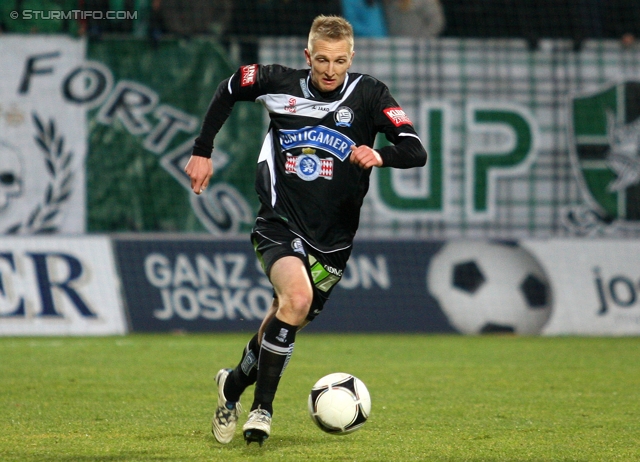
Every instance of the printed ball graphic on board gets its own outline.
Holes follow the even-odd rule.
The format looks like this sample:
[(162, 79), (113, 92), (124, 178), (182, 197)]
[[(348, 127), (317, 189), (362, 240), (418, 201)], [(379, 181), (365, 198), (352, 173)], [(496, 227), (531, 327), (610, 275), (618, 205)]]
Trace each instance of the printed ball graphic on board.
[(428, 289), (437, 300), (452, 326), (463, 334), (512, 333), (527, 335), (539, 334), (551, 315), (552, 307), (552, 295), (550, 285), (543, 268), (529, 252), (515, 244), (472, 241), (453, 241), (446, 244), (431, 260), (427, 275)]

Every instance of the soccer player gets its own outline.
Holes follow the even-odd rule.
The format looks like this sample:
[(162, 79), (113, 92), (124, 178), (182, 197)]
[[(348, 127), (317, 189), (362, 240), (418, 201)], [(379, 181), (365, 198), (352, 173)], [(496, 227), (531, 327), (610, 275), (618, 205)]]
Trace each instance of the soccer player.
[[(314, 18), (304, 52), (309, 69), (294, 69), (276, 65), (245, 65), (220, 84), (210, 104), (185, 171), (190, 177), (192, 190), (199, 195), (207, 186), (213, 173), (211, 158), (214, 138), (231, 112), (236, 101), (262, 102), (270, 115), (270, 125), (258, 158), (256, 188), (261, 206), (250, 237), (257, 256), (274, 289), (273, 301), (258, 331), (244, 348), (240, 362), (234, 369), (222, 369), (217, 373), (218, 401), (212, 424), (213, 435), (221, 443), (229, 443), (233, 438), (240, 413), (240, 396), (248, 386), (255, 384), (254, 397), (243, 433), (245, 441), (262, 443), (270, 436), (274, 399), (280, 379), (291, 357), (297, 332), (319, 314), (345, 269), (359, 221), (359, 213), (368, 187), (372, 167), (412, 168), (426, 165), (427, 153), (410, 120), (382, 82), (368, 75), (348, 72), (354, 56), (353, 30), (349, 22), (339, 16), (320, 16)], [(383, 133), (392, 144), (376, 150), (372, 148), (377, 133)]]

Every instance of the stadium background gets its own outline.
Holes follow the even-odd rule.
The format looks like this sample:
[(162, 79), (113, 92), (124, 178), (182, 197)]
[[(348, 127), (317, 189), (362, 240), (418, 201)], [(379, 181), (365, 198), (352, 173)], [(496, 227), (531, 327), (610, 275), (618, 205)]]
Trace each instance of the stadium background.
[[(554, 333), (634, 333), (638, 331), (640, 255), (635, 248), (640, 232), (640, 187), (638, 183), (638, 82), (640, 78), (640, 13), (632, 1), (442, 0), (446, 26), (437, 38), (357, 37), (354, 71), (370, 73), (385, 82), (414, 122), (430, 153), (426, 169), (406, 172), (376, 171), (363, 211), (358, 239), (366, 252), (356, 255), (342, 303), (349, 306), (370, 298), (381, 325), (388, 326), (383, 299), (399, 295), (369, 290), (388, 290), (381, 275), (385, 261), (403, 268), (393, 280), (416, 278), (420, 293), (397, 288), (417, 313), (426, 300), (423, 270), (443, 242), (465, 239), (518, 241), (544, 261), (549, 277), (572, 273), (581, 281), (553, 279), (554, 291), (592, 297), (584, 304), (555, 302), (554, 312), (570, 311), (565, 328), (555, 326)], [(204, 319), (187, 305), (197, 298), (184, 265), (169, 296), (145, 271), (147, 259), (159, 253), (174, 264), (199, 258), (198, 241), (220, 258), (234, 258), (248, 251), (246, 240), (257, 204), (253, 187), (254, 166), (265, 128), (265, 116), (258, 104), (240, 103), (218, 138), (213, 156), (216, 173), (206, 195), (192, 195), (182, 170), (203, 115), (218, 83), (244, 64), (259, 62), (302, 66), (308, 24), (317, 13), (341, 14), (340, 2), (123, 0), (103, 1), (22, 1), (2, 2), (0, 50), (12, 64), (2, 71), (1, 139), (24, 144), (23, 157), (34, 179), (22, 189), (3, 189), (0, 222), (5, 259), (4, 280), (19, 267), (18, 260), (33, 261), (38, 284), (44, 273), (27, 240), (14, 247), (12, 237), (86, 235), (107, 236), (112, 243), (125, 294), (124, 309), (152, 313), (171, 296), (184, 317), (161, 329), (189, 329), (197, 321), (199, 330), (234, 329), (231, 314), (224, 319)], [(394, 330), (451, 331), (437, 308), (414, 315), (409, 311)], [(71, 101), (64, 83), (80, 74), (97, 79), (95, 100)], [(53, 19), (51, 11), (135, 12), (135, 19), (105, 20), (81, 14), (79, 19)], [(260, 275), (252, 272), (249, 287), (207, 283), (220, 297), (228, 288), (231, 303), (242, 288), (262, 303)], [(59, 47), (57, 53), (75, 53), (68, 74), (56, 75), (51, 46)], [(3, 318), (25, 314), (16, 297), (0, 307)], [(59, 100), (37, 92), (41, 81), (58, 78), (48, 91), (67, 91)], [(83, 314), (62, 296), (67, 308), (48, 307), (49, 312)], [(60, 146), (62, 136), (74, 139), (73, 158)], [(94, 255), (81, 255), (89, 266), (101, 263), (103, 248)], [(589, 325), (576, 324), (581, 309), (589, 311)], [(605, 301), (616, 322), (603, 324)], [(23, 19), (26, 10), (42, 12), (39, 18)], [(551, 249), (568, 258), (554, 263)], [(343, 318), (329, 318), (332, 325), (346, 325)], [(362, 328), (354, 311), (350, 325)], [(73, 252), (66, 240), (60, 251)], [(545, 239), (563, 239), (545, 247)], [(397, 246), (384, 243), (401, 238)], [(253, 329), (250, 322), (238, 328)], [(32, 56), (36, 63), (26, 70)]]

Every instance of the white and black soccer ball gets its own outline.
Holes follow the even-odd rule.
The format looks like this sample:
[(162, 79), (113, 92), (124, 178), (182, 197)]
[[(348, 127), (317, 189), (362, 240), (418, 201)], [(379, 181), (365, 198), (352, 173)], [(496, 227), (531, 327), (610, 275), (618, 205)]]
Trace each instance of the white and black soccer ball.
[(312, 388), (308, 400), (308, 409), (312, 420), (324, 432), (336, 435), (344, 435), (355, 431), (362, 427), (369, 417), (371, 409), (371, 399), (368, 389), (360, 379), (350, 374), (338, 372), (327, 375), (318, 380)]
[(550, 284), (543, 268), (531, 254), (517, 244), (475, 241), (450, 241), (431, 260), (427, 275), (428, 290), (438, 301), (442, 310), (453, 327), (463, 334), (508, 333), (531, 335), (539, 334), (551, 315), (552, 307), (552, 296)]

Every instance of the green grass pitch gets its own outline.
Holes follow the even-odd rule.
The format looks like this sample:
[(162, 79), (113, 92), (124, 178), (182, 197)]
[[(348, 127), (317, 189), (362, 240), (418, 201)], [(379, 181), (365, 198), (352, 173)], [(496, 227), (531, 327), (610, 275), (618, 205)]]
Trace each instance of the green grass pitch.
[[(640, 461), (640, 338), (530, 337), (498, 336), (476, 337), (427, 335), (333, 335), (304, 332), (297, 337), (296, 348), (277, 395), (271, 438), (261, 447), (243, 443), (240, 428), (233, 442), (225, 447), (215, 442), (209, 429), (216, 398), (212, 379), (219, 368), (235, 365), (249, 336), (235, 334), (139, 335), (93, 338), (0, 338), (0, 461), (447, 461)], [(372, 397), (372, 416), (361, 430), (346, 436), (326, 435), (314, 426), (307, 413), (307, 394), (317, 379), (329, 372), (351, 372), (366, 382)], [(245, 408), (250, 406), (252, 388), (242, 397)]]

